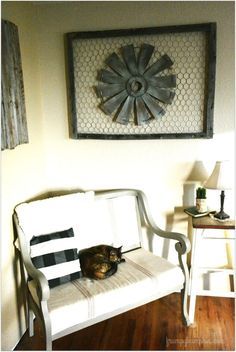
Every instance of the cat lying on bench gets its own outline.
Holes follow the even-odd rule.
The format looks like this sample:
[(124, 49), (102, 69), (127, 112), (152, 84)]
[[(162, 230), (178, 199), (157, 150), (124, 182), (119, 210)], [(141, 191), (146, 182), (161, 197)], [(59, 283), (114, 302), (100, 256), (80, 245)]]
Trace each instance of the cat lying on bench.
[(81, 269), (83, 276), (93, 279), (103, 279), (107, 278), (116, 273), (118, 266), (118, 264), (125, 261), (125, 259), (121, 258), (122, 254), (121, 250), (122, 246), (117, 248), (102, 244), (104, 245), (100, 245), (84, 249), (79, 252), (79, 257)]

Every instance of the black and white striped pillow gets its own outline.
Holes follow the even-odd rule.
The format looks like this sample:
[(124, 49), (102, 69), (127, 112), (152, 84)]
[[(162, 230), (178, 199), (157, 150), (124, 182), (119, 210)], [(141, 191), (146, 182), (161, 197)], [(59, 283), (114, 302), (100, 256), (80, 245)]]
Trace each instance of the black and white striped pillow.
[(30, 242), (30, 246), (31, 260), (36, 268), (43, 272), (49, 283), (50, 288), (52, 288), (59, 285), (76, 279), (81, 277), (80, 265), (79, 261), (77, 245), (72, 227), (70, 229), (59, 232), (33, 237)]

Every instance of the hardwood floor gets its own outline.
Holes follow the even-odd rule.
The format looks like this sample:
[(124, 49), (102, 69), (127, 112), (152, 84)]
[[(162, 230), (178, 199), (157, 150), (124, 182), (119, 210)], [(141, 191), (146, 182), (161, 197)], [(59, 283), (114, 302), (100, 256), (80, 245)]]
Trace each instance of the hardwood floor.
[[(52, 350), (163, 350), (182, 351), (180, 350), (228, 351), (235, 350), (235, 320), (234, 299), (228, 298), (206, 297), (198, 297), (196, 307), (196, 323), (192, 326), (188, 328), (182, 325), (180, 306), (180, 294), (173, 294), (95, 325), (54, 341)], [(43, 334), (36, 321), (35, 324), (35, 336), (29, 339), (27, 331), (15, 349), (16, 350), (44, 350)]]

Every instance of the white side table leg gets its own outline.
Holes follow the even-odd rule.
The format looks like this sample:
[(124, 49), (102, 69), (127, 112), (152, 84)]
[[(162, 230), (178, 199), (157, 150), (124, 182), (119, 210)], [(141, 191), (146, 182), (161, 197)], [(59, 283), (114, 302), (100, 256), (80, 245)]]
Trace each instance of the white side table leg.
[(190, 293), (189, 314), (189, 318), (191, 323), (194, 323), (195, 307), (196, 303), (197, 285), (197, 279), (198, 269), (197, 264), (199, 257), (199, 251), (202, 234), (197, 231), (197, 229), (194, 229), (193, 233), (193, 237), (192, 254), (191, 261), (190, 282)]

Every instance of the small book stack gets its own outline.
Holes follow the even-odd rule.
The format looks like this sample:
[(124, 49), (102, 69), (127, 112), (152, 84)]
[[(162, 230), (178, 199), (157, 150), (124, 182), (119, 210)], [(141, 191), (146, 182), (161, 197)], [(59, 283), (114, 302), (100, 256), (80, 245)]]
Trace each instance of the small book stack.
[(202, 217), (207, 215), (213, 212), (209, 210), (206, 210), (208, 211), (202, 213), (198, 212), (195, 206), (194, 206), (192, 207), (191, 207), (184, 209), (184, 212), (193, 217)]

